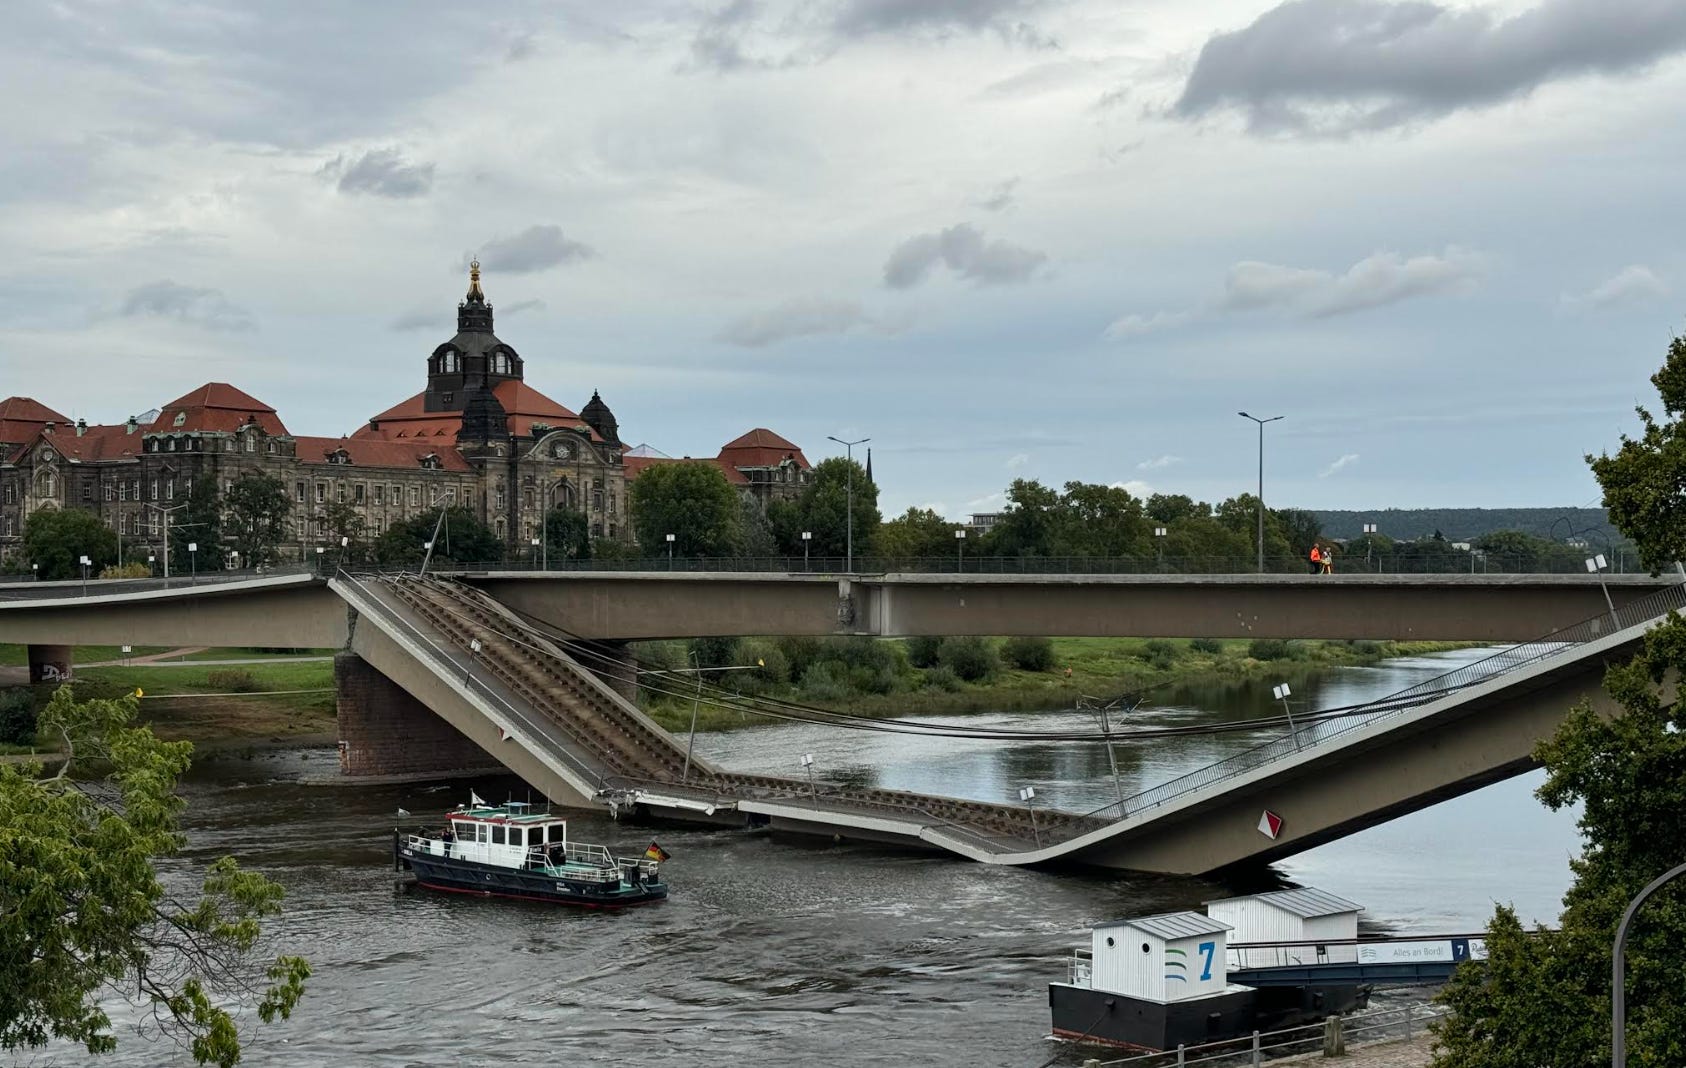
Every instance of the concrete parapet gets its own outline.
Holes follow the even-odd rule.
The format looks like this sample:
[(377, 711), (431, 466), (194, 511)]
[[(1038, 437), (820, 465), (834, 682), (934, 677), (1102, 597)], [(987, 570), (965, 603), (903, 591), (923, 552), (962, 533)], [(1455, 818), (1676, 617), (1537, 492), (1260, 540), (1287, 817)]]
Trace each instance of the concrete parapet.
[(435, 713), (353, 652), (343, 651), (335, 655), (334, 668), (337, 693), (338, 743), (341, 773), (350, 776), (404, 777), (501, 768), (498, 761)]

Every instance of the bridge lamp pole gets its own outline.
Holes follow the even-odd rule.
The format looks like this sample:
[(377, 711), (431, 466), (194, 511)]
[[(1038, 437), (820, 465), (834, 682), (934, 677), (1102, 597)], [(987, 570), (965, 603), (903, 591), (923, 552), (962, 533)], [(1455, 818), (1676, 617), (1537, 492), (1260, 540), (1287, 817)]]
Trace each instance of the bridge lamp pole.
[(155, 561), (156, 563), (156, 555), (149, 553), (147, 559), (149, 567), (149, 573), (155, 576), (156, 572)]
[(86, 597), (87, 589), (88, 574), (91, 562), (90, 557), (82, 554), (79, 558), (79, 562), (82, 569), (82, 596)]
[(541, 541), (537, 536), (531, 539), (533, 559), (532, 564), (537, 565), (539, 561), (539, 556)]
[(1254, 421), (1258, 426), (1258, 492), (1257, 505), (1258, 509), (1257, 532), (1257, 571), (1262, 574), (1264, 570), (1264, 517), (1263, 478), (1264, 424), (1280, 420), (1283, 416), (1260, 418), (1241, 410), (1239, 416)]
[(1027, 806), (1033, 830), (1033, 835), (1037, 848), (1040, 848), (1040, 839), (1039, 828), (1036, 822), (1034, 803), (1036, 792), (1033, 786), (1024, 786), (1019, 791), (1019, 797)]
[(1373, 546), (1373, 538), (1377, 531), (1377, 524), (1373, 523), (1364, 523), (1362, 526), (1362, 532), (1365, 536), (1366, 540), (1366, 566), (1367, 570), (1371, 570), (1371, 565)]
[(812, 753), (804, 753), (801, 759), (801, 763), (806, 772), (810, 787), (812, 806), (817, 810), (817, 789), (814, 781), (812, 769), (814, 759)]
[(1166, 526), (1156, 526), (1153, 532), (1155, 540), (1157, 560), (1160, 570), (1163, 570), (1163, 551), (1164, 541), (1168, 532)]
[(1620, 921), (1613, 946), (1612, 987), (1612, 1068), (1627, 1068), (1625, 1035), (1626, 1015), (1625, 980), (1625, 947), (1629, 926), (1637, 911), (1647, 898), (1666, 883), (1686, 873), (1686, 862), (1673, 868), (1650, 883), (1633, 898)]
[(667, 547), (669, 570), (672, 571), (674, 564), (674, 544), (676, 539), (676, 535), (668, 532), (665, 536)]
[(810, 571), (809, 558), (810, 546), (812, 535), (812, 531), (803, 531), (801, 534), (804, 552), (804, 572)]
[(846, 573), (853, 574), (852, 551), (853, 524), (852, 519), (852, 478), (854, 466), (852, 462), (852, 446), (859, 444), (864, 444), (872, 440), (868, 438), (851, 441), (828, 435), (829, 440), (845, 445), (848, 470), (846, 497)]
[(967, 534), (964, 528), (955, 529), (954, 535), (957, 547), (957, 572), (963, 572), (964, 566), (963, 558), (965, 541)]
[(197, 542), (190, 542), (188, 547), (190, 555), (190, 584), (196, 585), (196, 562)]
[(1297, 750), (1301, 747), (1288, 699), (1292, 691), (1286, 682), (1273, 687), (1273, 697), (1282, 702), (1287, 718), (1291, 737)]
[(1597, 554), (1591, 557), (1586, 558), (1585, 565), (1589, 573), (1598, 574), (1600, 586), (1609, 609), (1614, 624), (1616, 618), (1613, 603), (1603, 576), (1603, 570), (1607, 564), (1605, 556), (1601, 554)]

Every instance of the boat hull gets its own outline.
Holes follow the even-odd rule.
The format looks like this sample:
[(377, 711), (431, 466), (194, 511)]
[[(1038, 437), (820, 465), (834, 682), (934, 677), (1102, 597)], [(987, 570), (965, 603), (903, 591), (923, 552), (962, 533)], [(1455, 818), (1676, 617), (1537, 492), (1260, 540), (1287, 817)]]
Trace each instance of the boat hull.
[(585, 908), (617, 909), (647, 904), (665, 899), (668, 892), (664, 882), (646, 882), (630, 885), (623, 883), (615, 886), (571, 881), (541, 870), (510, 868), (432, 855), (404, 846), (399, 849), (400, 860), (415, 874), (418, 885), (439, 891), (534, 901)]
[(1350, 984), (1309, 984), (1301, 987), (1235, 988), (1196, 999), (1163, 1003), (1067, 984), (1049, 984), (1049, 998), (1054, 1036), (1077, 1042), (1147, 1052), (1173, 1050), (1178, 1046), (1223, 1041), (1349, 1012), (1367, 1005), (1368, 988)]

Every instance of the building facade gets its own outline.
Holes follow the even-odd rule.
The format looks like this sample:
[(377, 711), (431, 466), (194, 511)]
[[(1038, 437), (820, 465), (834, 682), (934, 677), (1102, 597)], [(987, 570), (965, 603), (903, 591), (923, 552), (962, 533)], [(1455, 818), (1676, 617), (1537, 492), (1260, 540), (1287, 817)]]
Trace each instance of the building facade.
[[(115, 530), (125, 546), (144, 544), (162, 552), (170, 525), (195, 480), (210, 475), (226, 491), (242, 473), (256, 472), (282, 480), (293, 504), (283, 556), (308, 560), (335, 535), (327, 523), (330, 505), (348, 505), (375, 538), (396, 523), (455, 504), (470, 508), (516, 552), (529, 545), (552, 507), (582, 512), (593, 537), (632, 541), (627, 484), (652, 463), (675, 462), (650, 448), (628, 449), (611, 409), (595, 391), (577, 414), (526, 383), (526, 359), (494, 333), (493, 307), (484, 296), (477, 262), (457, 312), (457, 333), (427, 355), (425, 389), (373, 417), (346, 437), (294, 436), (274, 408), (229, 384), (207, 383), (159, 408), (155, 416), (105, 426), (74, 422), (30, 397), (0, 400), (0, 557), (18, 548), (28, 515), (41, 508), (77, 507), (93, 511)], [(764, 503), (800, 493), (812, 470), (799, 447), (760, 427), (728, 443), (713, 460), (733, 484)]]

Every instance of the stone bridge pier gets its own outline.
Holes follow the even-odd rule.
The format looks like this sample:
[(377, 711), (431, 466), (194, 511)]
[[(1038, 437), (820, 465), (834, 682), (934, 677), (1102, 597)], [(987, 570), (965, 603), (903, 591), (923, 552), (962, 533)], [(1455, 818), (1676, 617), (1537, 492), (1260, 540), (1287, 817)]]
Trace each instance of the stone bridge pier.
[(343, 649), (334, 657), (340, 770), (347, 777), (413, 779), (504, 770), (499, 762), (445, 720), (353, 652)]

